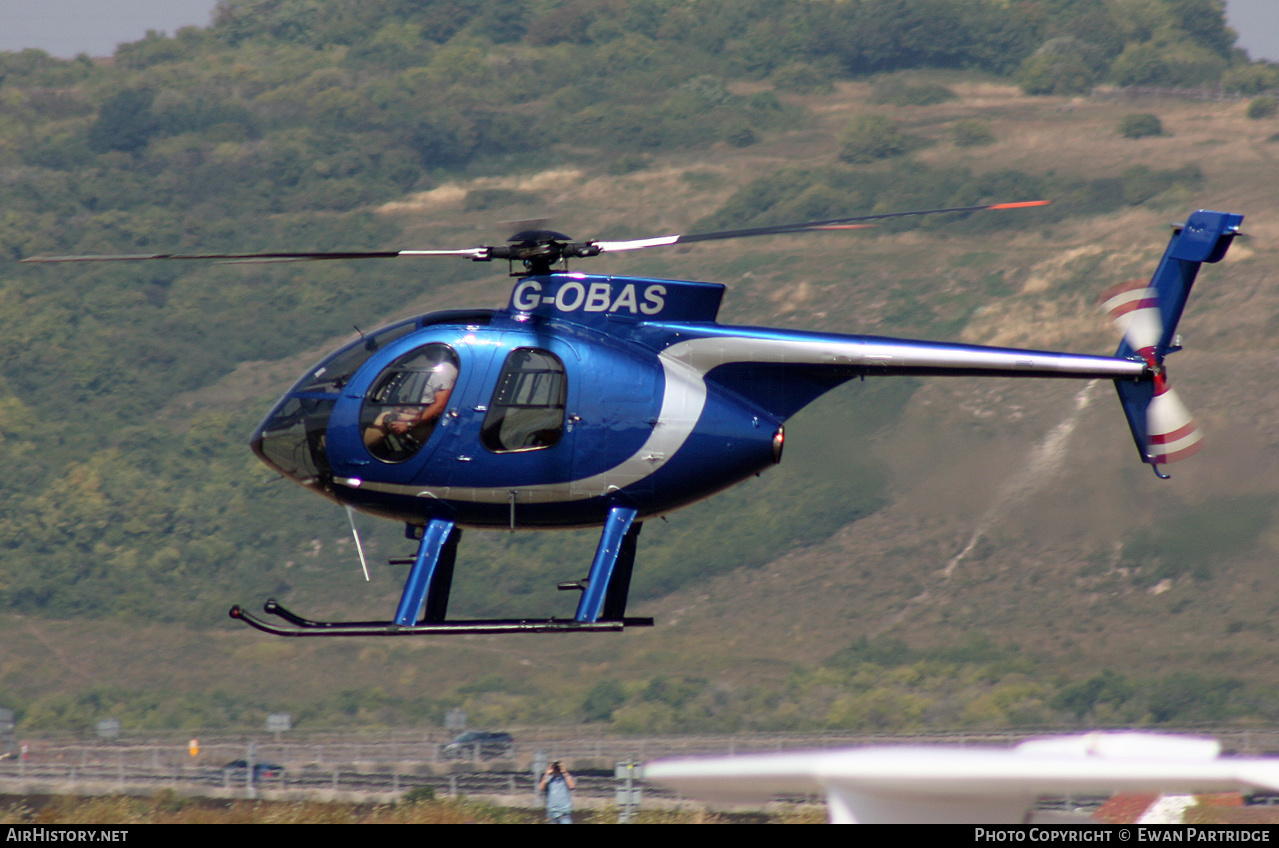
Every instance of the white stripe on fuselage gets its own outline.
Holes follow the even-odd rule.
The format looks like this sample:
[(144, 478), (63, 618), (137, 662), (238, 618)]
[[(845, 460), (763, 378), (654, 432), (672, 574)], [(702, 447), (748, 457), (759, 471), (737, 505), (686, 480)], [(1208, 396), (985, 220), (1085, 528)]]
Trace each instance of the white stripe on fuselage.
[(658, 354), (666, 378), (660, 411), (651, 435), (637, 451), (617, 465), (591, 477), (557, 483), (499, 487), (420, 486), (364, 481), (354, 478), (338, 478), (335, 482), (346, 487), (419, 497), (497, 504), (509, 502), (514, 491), (517, 504), (578, 501), (603, 496), (638, 482), (657, 471), (684, 445), (700, 419), (706, 400), (705, 374), (717, 366), (740, 362), (814, 364), (854, 367), (968, 369), (981, 368), (1012, 373), (1036, 372), (1115, 377), (1137, 377), (1145, 370), (1145, 363), (1107, 357), (1053, 354), (968, 347), (939, 347), (877, 339), (850, 341), (822, 340), (804, 341), (715, 336), (678, 342)]

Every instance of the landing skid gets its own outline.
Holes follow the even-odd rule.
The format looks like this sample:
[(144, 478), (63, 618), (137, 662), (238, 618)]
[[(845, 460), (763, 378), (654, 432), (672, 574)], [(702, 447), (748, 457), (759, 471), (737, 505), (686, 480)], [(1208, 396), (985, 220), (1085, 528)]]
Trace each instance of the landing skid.
[(289, 627), (252, 615), (238, 605), (231, 608), (229, 616), (270, 634), (292, 637), (438, 635), (461, 633), (475, 634), (620, 631), (627, 627), (652, 627), (653, 619), (624, 616), (640, 524), (636, 519), (636, 510), (617, 506), (609, 512), (587, 579), (563, 584), (560, 588), (582, 590), (583, 596), (572, 619), (513, 619), (445, 620), (458, 544), (462, 531), (447, 519), (433, 519), (422, 529), (419, 546), (393, 620), (385, 621), (326, 622), (309, 620), (290, 611), (271, 598), (264, 606), (264, 611), (287, 622)]
[(392, 621), (324, 622), (310, 620), (297, 615), (271, 599), (264, 606), (265, 612), (282, 618), (294, 626), (282, 626), (249, 613), (237, 605), (230, 609), (230, 616), (264, 632), (287, 637), (439, 635), (461, 633), (484, 634), (515, 633), (575, 632), (620, 631), (627, 627), (645, 627), (653, 625), (654, 619), (630, 617), (613, 621), (582, 622), (572, 619), (516, 619), (460, 620), (399, 625)]

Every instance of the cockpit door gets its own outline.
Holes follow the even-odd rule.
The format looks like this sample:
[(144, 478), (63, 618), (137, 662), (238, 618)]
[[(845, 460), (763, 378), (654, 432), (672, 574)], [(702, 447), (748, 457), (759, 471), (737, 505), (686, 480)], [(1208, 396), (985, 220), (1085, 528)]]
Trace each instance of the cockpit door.
[(475, 382), (482, 382), (492, 353), (486, 346), (470, 345), (467, 335), (441, 339), (437, 330), (415, 345), (412, 338), (405, 339), (377, 356), (345, 387), (331, 418), (328, 434), (330, 459), (336, 476), (380, 481), (384, 483), (446, 485), (452, 455), (466, 419), (465, 410), (474, 403)]
[(474, 416), (465, 428), (468, 437), (458, 447), (471, 455), (473, 462), (472, 485), (485, 488), (504, 487), (513, 493), (516, 504), (546, 499), (555, 488), (565, 488), (572, 474), (574, 427), (570, 410), (575, 396), (578, 358), (574, 348), (565, 342), (532, 334), (507, 332), (494, 353), (482, 393), (483, 397), (470, 411)]

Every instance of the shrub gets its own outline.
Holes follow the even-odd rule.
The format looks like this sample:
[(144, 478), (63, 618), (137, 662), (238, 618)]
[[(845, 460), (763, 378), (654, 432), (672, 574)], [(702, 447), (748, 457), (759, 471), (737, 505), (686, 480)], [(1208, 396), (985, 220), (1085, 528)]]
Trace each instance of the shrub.
[(956, 99), (955, 93), (945, 86), (935, 83), (923, 83), (913, 84), (901, 79), (889, 79), (878, 84), (874, 87), (870, 102), (876, 104), (886, 104), (902, 106), (913, 105), (930, 105)]
[(496, 188), (492, 189), (473, 189), (468, 191), (463, 203), (464, 211), (482, 211), (536, 201), (538, 197), (535, 193), (515, 190)]
[(978, 119), (964, 119), (955, 124), (952, 131), (954, 142), (958, 147), (966, 147), (987, 146), (995, 143), (996, 138), (989, 123)]
[(886, 117), (878, 115), (866, 115), (852, 122), (841, 137), (841, 148), (837, 158), (843, 161), (855, 164), (864, 164), (901, 155), (909, 151), (911, 144), (910, 139), (901, 132), (896, 122)]
[(1085, 94), (1091, 90), (1096, 80), (1092, 70), (1080, 58), (1071, 56), (1042, 56), (1029, 58), (1023, 65), (1017, 76), (1017, 80), (1024, 93), (1031, 95), (1062, 95)]
[(435, 799), (435, 792), (434, 787), (427, 785), (422, 785), (409, 790), (402, 795), (400, 799), (402, 803), (411, 804), (434, 801)]
[(804, 62), (796, 62), (782, 67), (775, 71), (772, 78), (774, 86), (779, 90), (794, 92), (800, 94), (821, 94), (830, 93), (834, 88), (830, 73), (826, 69)]
[(723, 79), (712, 75), (701, 75), (690, 79), (679, 86), (679, 91), (687, 93), (697, 98), (703, 106), (707, 105), (716, 106), (726, 104), (733, 98)]
[(1259, 95), (1268, 90), (1279, 87), (1279, 66), (1261, 62), (1256, 62), (1250, 64), (1229, 69), (1222, 75), (1222, 85), (1226, 90), (1246, 95)]
[(1279, 103), (1274, 96), (1262, 96), (1252, 100), (1247, 107), (1246, 114), (1249, 119), (1258, 120), (1274, 117), (1279, 109)]
[(1162, 123), (1156, 115), (1149, 113), (1134, 113), (1126, 116), (1120, 121), (1119, 131), (1125, 138), (1139, 138), (1151, 136), (1160, 136), (1164, 134)]
[(740, 117), (729, 120), (724, 127), (723, 134), (724, 140), (735, 147), (742, 148), (755, 144), (758, 140), (758, 136), (745, 118)]
[(1220, 80), (1227, 65), (1226, 59), (1200, 46), (1186, 40), (1175, 40), (1169, 43), (1131, 42), (1110, 66), (1109, 77), (1119, 85), (1133, 86), (1182, 87), (1209, 84)]
[(612, 720), (614, 712), (625, 703), (627, 696), (619, 681), (609, 678), (605, 678), (597, 682), (584, 696), (581, 706), (581, 715), (583, 720), (587, 722), (606, 722)]
[(610, 161), (606, 168), (608, 175), (623, 175), (642, 170), (651, 164), (652, 157), (639, 154), (625, 154)]
[(1190, 165), (1180, 169), (1156, 170), (1144, 165), (1138, 165), (1124, 171), (1119, 178), (1123, 201), (1129, 205), (1138, 205), (1171, 188), (1178, 186), (1193, 190), (1203, 183), (1202, 171), (1196, 165)]

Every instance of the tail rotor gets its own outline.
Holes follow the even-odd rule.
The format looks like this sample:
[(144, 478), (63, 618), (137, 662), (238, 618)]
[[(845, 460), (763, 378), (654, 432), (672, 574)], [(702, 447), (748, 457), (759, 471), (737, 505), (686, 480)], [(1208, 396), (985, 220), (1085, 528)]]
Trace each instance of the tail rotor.
[[(1122, 351), (1125, 347), (1144, 360), (1153, 380), (1145, 388), (1149, 389), (1150, 398), (1134, 399), (1133, 394), (1148, 394), (1117, 383), (1120, 398), (1126, 409), (1145, 400), (1140, 435), (1137, 430), (1138, 423), (1129, 411), (1129, 422), (1133, 423), (1133, 436), (1142, 452), (1142, 459), (1155, 469), (1155, 475), (1166, 478), (1166, 473), (1159, 471), (1161, 465), (1190, 457), (1202, 448), (1202, 434), (1182, 400), (1169, 386), (1159, 346), (1164, 337), (1164, 319), (1159, 307), (1159, 293), (1144, 280), (1130, 280), (1100, 294), (1101, 307), (1123, 336)], [(1176, 350), (1175, 345), (1169, 345), (1169, 350)]]
[[(1202, 434), (1180, 397), (1167, 385), (1166, 374), (1158, 348), (1164, 336), (1164, 326), (1156, 290), (1142, 280), (1132, 280), (1118, 285), (1102, 293), (1099, 299), (1103, 310), (1123, 336), (1125, 346), (1145, 361), (1153, 377), (1150, 396), (1145, 405), (1144, 425), (1145, 433), (1144, 459), (1153, 466), (1155, 473), (1162, 478), (1168, 476), (1160, 471), (1159, 465), (1178, 461), (1197, 453), (1202, 447)], [(1175, 350), (1176, 346), (1170, 345), (1168, 351)]]
[(1116, 353), (1118, 357), (1139, 359), (1146, 364), (1146, 374), (1138, 379), (1117, 379), (1115, 384), (1136, 445), (1144, 462), (1151, 465), (1157, 477), (1166, 478), (1160, 466), (1191, 456), (1201, 448), (1201, 434), (1183, 403), (1168, 385), (1163, 361), (1167, 354), (1181, 348), (1176, 341), (1176, 329), (1200, 267), (1204, 262), (1215, 263), (1224, 257), (1243, 220), (1242, 215), (1201, 209), (1191, 214), (1183, 225), (1176, 226), (1163, 258), (1149, 282), (1137, 280), (1118, 285), (1101, 294), (1101, 306), (1124, 336)]
[(1155, 378), (1155, 392), (1147, 408), (1148, 450), (1157, 474), (1159, 473), (1158, 464), (1175, 462), (1197, 453), (1202, 447), (1201, 434), (1191, 415), (1176, 393), (1167, 386), (1162, 373), (1157, 372)]
[(1163, 334), (1163, 325), (1156, 292), (1147, 282), (1138, 279), (1122, 283), (1102, 293), (1099, 298), (1100, 305), (1133, 351), (1145, 358), (1155, 358), (1155, 350)]

